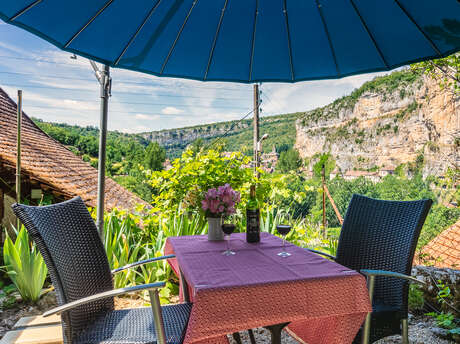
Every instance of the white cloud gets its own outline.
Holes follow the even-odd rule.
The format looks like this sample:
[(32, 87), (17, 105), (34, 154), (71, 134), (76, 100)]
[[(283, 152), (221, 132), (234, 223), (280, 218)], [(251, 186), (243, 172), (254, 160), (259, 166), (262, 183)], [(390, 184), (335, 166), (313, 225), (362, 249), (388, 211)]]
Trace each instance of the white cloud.
[(138, 113), (140, 114), (136, 114), (135, 117), (136, 119), (140, 119), (145, 120), (151, 119), (151, 116), (149, 115)]
[(185, 111), (172, 106), (168, 106), (164, 108), (161, 111), (162, 114), (173, 115), (181, 114)]

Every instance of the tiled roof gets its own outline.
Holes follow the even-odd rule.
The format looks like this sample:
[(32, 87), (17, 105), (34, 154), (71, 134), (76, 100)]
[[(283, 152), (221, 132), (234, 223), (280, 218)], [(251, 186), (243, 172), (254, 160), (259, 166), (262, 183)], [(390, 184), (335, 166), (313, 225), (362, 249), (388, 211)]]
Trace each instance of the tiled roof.
[[(23, 173), (35, 179), (44, 182), (69, 197), (80, 195), (88, 206), (96, 206), (97, 200), (97, 170), (84, 161), (58, 142), (39, 129), (27, 115), (23, 114), (21, 137), (21, 169)], [(0, 164), (11, 166), (15, 167), (16, 161), (17, 111), (16, 103), (0, 88)], [(109, 178), (106, 178), (105, 193), (105, 204), (107, 209), (115, 208), (130, 209), (137, 203), (147, 204), (145, 202)]]
[(345, 173), (345, 176), (354, 176), (358, 177), (363, 176), (377, 176), (377, 172), (372, 172), (356, 170), (350, 170)]
[(421, 249), (420, 256), (415, 260), (415, 264), (432, 265), (439, 267), (445, 267), (457, 269), (460, 269), (460, 218), (456, 223), (441, 233)]

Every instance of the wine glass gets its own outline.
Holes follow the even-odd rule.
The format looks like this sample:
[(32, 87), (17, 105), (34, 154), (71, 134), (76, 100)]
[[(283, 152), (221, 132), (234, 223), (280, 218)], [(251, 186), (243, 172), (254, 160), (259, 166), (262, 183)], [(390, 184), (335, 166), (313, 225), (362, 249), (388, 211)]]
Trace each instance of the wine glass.
[(226, 223), (222, 225), (222, 231), (224, 232), (227, 244), (227, 250), (221, 253), (226, 256), (231, 256), (236, 254), (235, 252), (230, 249), (230, 243), (229, 245), (230, 239), (230, 235), (234, 232), (235, 228), (235, 224), (227, 223)]
[(283, 245), (282, 252), (278, 253), (278, 256), (283, 257), (288, 257), (292, 255), (285, 250), (286, 235), (290, 232), (292, 226), (288, 225), (278, 224), (276, 228), (278, 233), (283, 236)]

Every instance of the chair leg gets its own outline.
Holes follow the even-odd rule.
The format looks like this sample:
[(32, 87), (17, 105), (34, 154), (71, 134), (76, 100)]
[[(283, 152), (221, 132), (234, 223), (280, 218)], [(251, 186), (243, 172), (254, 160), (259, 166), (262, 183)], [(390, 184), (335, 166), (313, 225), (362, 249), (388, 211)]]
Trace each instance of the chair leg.
[(284, 323), (280, 324), (268, 326), (264, 327), (269, 330), (271, 334), (271, 343), (274, 344), (281, 344), (281, 335), (282, 329), (288, 325), (290, 323)]
[(409, 344), (408, 327), (408, 319), (403, 319), (401, 320), (402, 332), (402, 343), (405, 344)]

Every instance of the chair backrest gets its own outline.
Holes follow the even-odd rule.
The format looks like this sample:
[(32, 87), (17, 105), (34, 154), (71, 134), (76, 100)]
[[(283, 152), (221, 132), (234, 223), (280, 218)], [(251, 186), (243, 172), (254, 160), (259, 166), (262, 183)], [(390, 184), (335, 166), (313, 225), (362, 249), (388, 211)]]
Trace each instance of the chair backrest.
[[(386, 270), (410, 275), (415, 251), (420, 232), (432, 203), (430, 199), (413, 201), (394, 201), (378, 200), (355, 194), (351, 200), (342, 227), (337, 250), (336, 261), (341, 264), (355, 270), (367, 269)], [(408, 283), (398, 279), (383, 277), (377, 277), (375, 286), (374, 299), (392, 307), (396, 307), (403, 312), (407, 312)]]
[[(16, 204), (12, 206), (14, 212), (24, 225), (33, 241), (35, 242), (47, 265), (51, 279), (56, 291), (59, 305), (101, 292), (113, 289), (113, 284), (109, 265), (103, 245), (94, 222), (80, 196), (67, 201), (52, 205), (39, 207)], [(62, 314), (64, 341), (69, 344), (74, 334), (82, 330), (101, 312), (106, 312), (114, 308), (113, 298), (109, 298), (75, 308)]]

